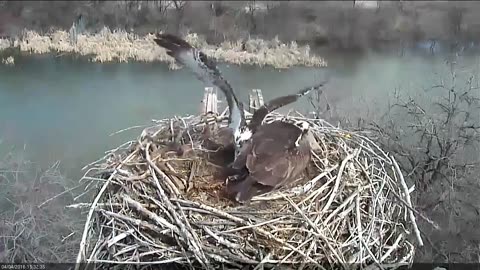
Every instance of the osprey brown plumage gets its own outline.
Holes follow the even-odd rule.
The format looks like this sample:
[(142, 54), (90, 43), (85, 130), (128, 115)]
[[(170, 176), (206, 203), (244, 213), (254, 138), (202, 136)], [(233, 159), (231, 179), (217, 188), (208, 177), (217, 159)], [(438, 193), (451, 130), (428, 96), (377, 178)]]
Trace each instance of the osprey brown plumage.
[[(226, 128), (222, 128), (218, 129), (217, 134), (213, 134), (216, 139), (212, 140), (212, 135), (208, 126), (206, 126), (205, 133), (205, 147), (216, 152), (213, 156), (223, 159), (221, 163), (217, 160), (213, 162), (216, 164), (231, 165), (234, 159), (235, 147), (233, 135), (233, 130)], [(261, 125), (267, 115), (277, 109), (294, 102), (311, 91), (320, 89), (325, 83), (320, 84), (302, 89), (295, 94), (288, 95), (275, 98), (269, 101), (256, 110), (247, 126), (253, 135)], [(229, 174), (234, 174), (235, 170), (234, 170)]]
[(232, 166), (232, 170), (236, 173), (233, 177), (227, 181), (227, 192), (233, 196), (240, 202), (248, 201), (253, 197), (279, 188), (290, 183), (298, 178), (307, 166), (311, 158), (310, 152), (312, 148), (313, 139), (309, 133), (308, 127), (305, 122), (292, 123), (285, 120), (281, 120), (259, 126), (257, 130), (253, 135), (250, 141), (245, 144), (243, 149), (237, 157)]
[(158, 34), (155, 42), (166, 49), (168, 54), (192, 70), (200, 80), (211, 83), (223, 91), (226, 96), (229, 107), (229, 124), (234, 138), (236, 154), (233, 163), (230, 167), (230, 177), (227, 181), (227, 192), (240, 202), (249, 201), (252, 197), (278, 188), (296, 179), (306, 167), (310, 160), (311, 145), (313, 142), (308, 129), (308, 123), (301, 121), (294, 121), (285, 119), (266, 124), (262, 123), (268, 113), (272, 111), (295, 101), (300, 97), (305, 95), (311, 91), (320, 89), (324, 83), (303, 89), (296, 94), (276, 98), (268, 102), (255, 112), (249, 124), (246, 123), (242, 105), (238, 100), (231, 87), (221, 76), (213, 60), (178, 37), (166, 34)]

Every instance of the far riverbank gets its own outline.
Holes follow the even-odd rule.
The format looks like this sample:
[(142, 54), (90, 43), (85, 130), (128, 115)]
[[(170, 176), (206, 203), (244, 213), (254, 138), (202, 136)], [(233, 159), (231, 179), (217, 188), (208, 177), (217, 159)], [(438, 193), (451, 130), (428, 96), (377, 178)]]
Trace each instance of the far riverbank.
[[(165, 50), (157, 46), (153, 40), (156, 35), (148, 34), (143, 36), (123, 31), (112, 31), (106, 27), (95, 34), (86, 33), (78, 34), (61, 30), (52, 31), (43, 35), (31, 30), (24, 30), (21, 36), (9, 40), (5, 39), (0, 39), (0, 51), (10, 49), (17, 49), (22, 53), (44, 54), (48, 53), (67, 54), (76, 54), (89, 57), (92, 62), (127, 62), (131, 61), (146, 62), (160, 61), (168, 63), (171, 68), (179, 68), (174, 63), (173, 59), (166, 54)], [(243, 41), (226, 41), (216, 45), (209, 45), (203, 37), (192, 32), (183, 37), (194, 46), (200, 49), (210, 56), (221, 62), (240, 65), (246, 64), (250, 65), (269, 66), (280, 69), (288, 68), (294, 66), (317, 67), (324, 67), (328, 64), (323, 58), (312, 54), (308, 45), (300, 46), (294, 41), (287, 44), (280, 42), (277, 37), (272, 40), (250, 39)]]

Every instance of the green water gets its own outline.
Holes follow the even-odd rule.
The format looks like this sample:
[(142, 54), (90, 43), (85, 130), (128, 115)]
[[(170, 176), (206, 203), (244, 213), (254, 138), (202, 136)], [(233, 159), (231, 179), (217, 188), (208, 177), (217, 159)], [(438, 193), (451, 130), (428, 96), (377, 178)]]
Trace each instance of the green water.
[[(132, 126), (149, 124), (151, 119), (159, 119), (176, 115), (193, 114), (198, 111), (203, 94), (203, 85), (186, 70), (171, 71), (162, 63), (101, 64), (75, 59), (50, 56), (18, 57), (14, 67), (0, 66), (0, 154), (25, 147), (29, 159), (45, 167), (59, 160), (63, 171), (69, 178), (77, 178), (81, 176), (80, 168), (102, 156), (105, 151), (139, 135), (140, 129), (128, 131), (118, 135), (108, 136), (113, 132)], [(253, 88), (262, 88), (265, 99), (293, 92), (300, 88), (328, 78), (329, 83), (325, 90), (325, 96), (337, 115), (352, 117), (373, 117), (382, 111), (394, 89), (400, 87), (414, 93), (434, 94), (426, 90), (447, 70), (443, 56), (421, 56), (414, 54), (402, 57), (395, 54), (371, 54), (360, 56), (334, 54), (325, 56), (329, 62), (329, 68), (295, 68), (283, 71), (256, 67), (241, 67), (222, 64), (221, 69), (243, 101), (247, 99), (248, 91)], [(463, 67), (478, 73), (478, 56), (463, 57)], [(304, 113), (312, 109), (306, 99), (293, 106)]]

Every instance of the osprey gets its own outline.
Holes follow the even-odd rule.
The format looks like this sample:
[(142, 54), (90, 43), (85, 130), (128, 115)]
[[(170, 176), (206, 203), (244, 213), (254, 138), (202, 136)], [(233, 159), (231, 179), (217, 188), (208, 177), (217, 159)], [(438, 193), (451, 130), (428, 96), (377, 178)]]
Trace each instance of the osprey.
[(157, 36), (154, 40), (158, 45), (166, 49), (168, 55), (169, 55), (188, 68), (194, 73), (199, 80), (210, 86), (216, 86), (223, 92), (226, 97), (229, 110), (229, 127), (233, 132), (236, 149), (240, 148), (242, 144), (250, 138), (252, 134), (250, 130), (247, 129), (244, 112), (243, 105), (237, 98), (230, 84), (223, 78), (214, 61), (210, 59), (202, 52), (192, 47), (189, 43), (182, 39), (170, 34), (157, 34)]
[(230, 179), (227, 179), (227, 192), (239, 202), (249, 201), (252, 197), (266, 193), (290, 183), (298, 178), (308, 165), (311, 158), (310, 151), (320, 148), (309, 128), (308, 122), (285, 118), (262, 125), (264, 119), (269, 112), (295, 101), (300, 97), (314, 90), (318, 90), (323, 84), (303, 89), (296, 94), (275, 98), (261, 107), (254, 113), (248, 126), (253, 135), (243, 146), (230, 168)]
[[(211, 161), (215, 164), (224, 166), (231, 165), (235, 157), (235, 146), (233, 138), (233, 131), (227, 127), (227, 128), (219, 128), (216, 134), (211, 134), (211, 131), (207, 125), (204, 131), (204, 146), (206, 149), (214, 151), (214, 153), (211, 157)], [(275, 98), (269, 101), (256, 110), (253, 115), (250, 122), (247, 126), (247, 129), (254, 134), (265, 118), (269, 113), (277, 109), (294, 102), (300, 97), (305, 95), (311, 91), (319, 89), (324, 84), (319, 84), (315, 86), (302, 89), (295, 94), (288, 95)], [(234, 171), (226, 169), (231, 172), (229, 173), (234, 175)], [(210, 138), (214, 137), (213, 140)]]
[(266, 115), (272, 111), (295, 101), (313, 90), (318, 90), (324, 85), (323, 83), (303, 89), (296, 94), (284, 96), (273, 99), (262, 106), (254, 113), (249, 124), (246, 123), (243, 105), (238, 99), (229, 83), (223, 78), (214, 61), (182, 39), (169, 34), (157, 34), (155, 41), (158, 45), (166, 49), (166, 53), (194, 72), (197, 78), (207, 84), (216, 86), (225, 94), (229, 109), (229, 117), (228, 126), (233, 134), (233, 141), (235, 152), (233, 164), (229, 168), (229, 178), (226, 182), (227, 192), (240, 202), (248, 201), (253, 197), (276, 189), (297, 179), (309, 163), (311, 149), (318, 146), (309, 129), (309, 124), (304, 121), (298, 121), (285, 118), (267, 124), (263, 124)]

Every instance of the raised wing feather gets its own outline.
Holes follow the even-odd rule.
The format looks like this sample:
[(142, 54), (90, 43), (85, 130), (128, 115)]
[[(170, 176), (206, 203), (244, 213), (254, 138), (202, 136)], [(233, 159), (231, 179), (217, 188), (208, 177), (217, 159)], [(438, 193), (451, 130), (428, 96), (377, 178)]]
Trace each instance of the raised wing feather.
[(298, 91), (297, 93), (289, 95), (278, 97), (271, 100), (266, 103), (257, 110), (255, 111), (249, 124), (251, 129), (254, 133), (256, 130), (262, 123), (267, 114), (277, 109), (292, 103), (296, 101), (301, 97), (306, 95), (312, 91), (317, 91), (324, 86), (326, 82), (323, 82), (316, 85), (304, 88)]
[[(223, 80), (215, 62), (199, 50), (193, 47), (186, 41), (176, 36), (169, 34), (157, 34), (157, 36), (154, 40), (158, 45), (166, 49), (168, 55), (174, 58), (174, 59), (194, 72), (198, 79), (210, 85), (215, 85), (219, 83)], [(221, 82), (224, 87), (225, 83), (229, 86), (226, 82)]]
[(230, 84), (222, 77), (215, 61), (199, 50), (190, 45), (188, 42), (180, 38), (170, 34), (158, 34), (154, 40), (158, 45), (164, 48), (167, 52), (167, 54), (174, 58), (193, 72), (199, 80), (210, 86), (213, 85), (218, 87), (225, 95), (230, 109), (229, 126), (234, 130), (245, 124), (245, 119), (243, 109), (243, 105), (238, 101)]

